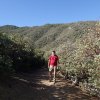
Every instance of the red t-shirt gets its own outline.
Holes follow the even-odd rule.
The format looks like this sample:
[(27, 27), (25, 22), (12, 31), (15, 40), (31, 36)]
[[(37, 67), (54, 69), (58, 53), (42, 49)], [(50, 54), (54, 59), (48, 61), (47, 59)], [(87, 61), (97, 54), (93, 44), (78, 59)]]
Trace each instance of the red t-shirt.
[(49, 58), (50, 62), (49, 61), (49, 65), (57, 66), (57, 62), (59, 59), (57, 55), (53, 55), (55, 56), (51, 55)]

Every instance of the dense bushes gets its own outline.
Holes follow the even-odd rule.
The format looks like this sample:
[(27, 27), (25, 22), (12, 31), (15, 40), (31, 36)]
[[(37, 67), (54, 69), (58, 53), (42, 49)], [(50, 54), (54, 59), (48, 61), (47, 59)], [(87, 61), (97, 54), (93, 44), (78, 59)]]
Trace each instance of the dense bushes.
[[(61, 68), (64, 69), (69, 75), (69, 77), (75, 76), (76, 77), (81, 81), (80, 78), (84, 78), (84, 80), (87, 78), (88, 79), (87, 84), (90, 85), (90, 88), (94, 87), (100, 89), (100, 74), (99, 76), (100, 70), (100, 27), (99, 23), (93, 25), (95, 26), (91, 28), (91, 27), (87, 29), (86, 33), (84, 33), (82, 37), (80, 39), (76, 38), (76, 41), (69, 46), (67, 45), (62, 46), (63, 49), (60, 51), (58, 51), (59, 54), (61, 59), (60, 60), (62, 64), (63, 67)], [(84, 81), (82, 80), (84, 85)], [(86, 77), (84, 77), (85, 74)], [(100, 94), (100, 91), (99, 92)]]
[(20, 43), (22, 44), (13, 43), (15, 42), (11, 40), (8, 38), (8, 36), (1, 34), (0, 35), (0, 74), (2, 74), (6, 75), (10, 74), (14, 72), (29, 72), (39, 68), (43, 66), (44, 62), (45, 62), (43, 58), (43, 53), (41, 51), (35, 52), (33, 48), (32, 51), (30, 47), (29, 51), (27, 47), (27, 50), (24, 45), (25, 44)]

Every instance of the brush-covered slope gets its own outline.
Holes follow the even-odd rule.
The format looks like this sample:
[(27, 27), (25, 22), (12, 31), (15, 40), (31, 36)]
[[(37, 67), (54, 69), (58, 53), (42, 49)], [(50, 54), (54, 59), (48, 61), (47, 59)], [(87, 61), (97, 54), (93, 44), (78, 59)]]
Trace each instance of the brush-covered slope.
[(88, 33), (90, 31), (87, 29), (95, 27), (95, 24), (98, 23), (94, 21), (92, 22), (81, 22), (66, 24), (48, 24), (43, 26), (29, 27), (20, 27), (8, 25), (0, 27), (0, 33), (7, 33), (7, 34), (12, 36), (13, 38), (13, 34), (15, 36), (20, 36), (24, 39), (23, 40), (29, 41), (37, 48), (43, 48), (44, 50), (47, 49), (51, 49), (47, 47), (49, 47), (54, 48), (55, 46), (55, 48), (60, 46), (61, 44), (65, 44), (65, 43), (70, 42), (74, 43), (76, 40), (77, 39), (82, 38), (83, 35)]
[(19, 44), (24, 44), (25, 47), (39, 49), (45, 52), (45, 57), (49, 57), (48, 56), (52, 50), (56, 50), (60, 58), (60, 63), (63, 65), (60, 65), (60, 66), (68, 71), (69, 71), (76, 74), (77, 73), (83, 72), (83, 70), (91, 76), (89, 79), (89, 81), (90, 83), (96, 85), (94, 86), (100, 87), (100, 74), (99, 76), (100, 70), (100, 26), (99, 22), (95, 21), (88, 21), (84, 22), (80, 22), (65, 24), (48, 24), (43, 26), (27, 27), (6, 26), (4, 26), (0, 27), (0, 33), (2, 33), (8, 35), (9, 39)]

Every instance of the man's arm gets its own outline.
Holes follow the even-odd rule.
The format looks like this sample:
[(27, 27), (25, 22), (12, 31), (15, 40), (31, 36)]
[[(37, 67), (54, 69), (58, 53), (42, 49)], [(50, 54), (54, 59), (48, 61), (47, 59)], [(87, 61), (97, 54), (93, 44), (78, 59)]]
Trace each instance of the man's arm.
[(50, 65), (50, 58), (48, 61), (48, 68)]

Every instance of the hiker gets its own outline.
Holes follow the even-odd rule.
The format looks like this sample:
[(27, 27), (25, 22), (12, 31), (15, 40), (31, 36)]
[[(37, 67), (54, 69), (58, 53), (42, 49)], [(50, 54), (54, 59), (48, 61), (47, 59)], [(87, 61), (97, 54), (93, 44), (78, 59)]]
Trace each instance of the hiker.
[(49, 80), (51, 83), (52, 79), (52, 73), (53, 75), (53, 81), (55, 82), (56, 81), (55, 77), (56, 79), (56, 72), (57, 66), (59, 62), (59, 60), (58, 56), (57, 56), (55, 51), (52, 51), (52, 53), (50, 57), (49, 58), (48, 62), (49, 74)]

